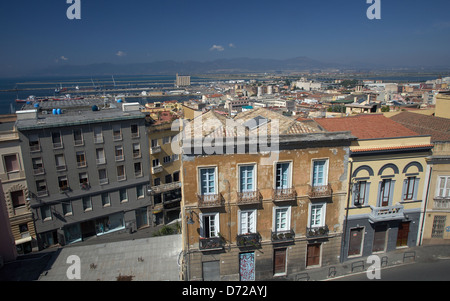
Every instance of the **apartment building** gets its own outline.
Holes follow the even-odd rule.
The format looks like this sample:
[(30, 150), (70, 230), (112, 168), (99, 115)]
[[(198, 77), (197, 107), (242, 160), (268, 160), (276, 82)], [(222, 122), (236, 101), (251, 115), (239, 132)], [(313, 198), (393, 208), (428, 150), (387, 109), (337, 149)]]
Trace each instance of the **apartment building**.
[(133, 231), (149, 225), (149, 217), (148, 213), (151, 203), (147, 190), (150, 180), (150, 171), (145, 115), (139, 111), (139, 103), (109, 103), (102, 100), (68, 100), (63, 102), (41, 102), (40, 107), (18, 111), (16, 125), (18, 130), (30, 204), (34, 217), (36, 231), (40, 249), (57, 244), (63, 245), (80, 241), (92, 236), (107, 234), (122, 230)]
[[(279, 278), (294, 279), (295, 275), (307, 269), (337, 263), (339, 258), (347, 184), (346, 168), (348, 163), (350, 142), (355, 139), (349, 132), (331, 133), (323, 131), (312, 121), (299, 122), (263, 108), (241, 112), (233, 119), (210, 111), (194, 119), (184, 129), (182, 164), (181, 169), (182, 179), (183, 255), (183, 280), (259, 280)], [(197, 136), (201, 141), (187, 139)]]
[(28, 197), (28, 191), (22, 155), (20, 148), (19, 134), (15, 126), (16, 119), (16, 115), (4, 115), (0, 117), (0, 154), (1, 158), (0, 169), (0, 179), (2, 183), (4, 194), (4, 199), (12, 232), (17, 249), (17, 254), (25, 254), (37, 250), (37, 243), (35, 229), (30, 204)]
[(172, 123), (177, 120), (177, 115), (172, 112), (165, 112), (167, 115), (159, 115), (159, 118), (151, 119), (147, 128), (150, 150), (151, 174), (152, 174), (151, 193), (153, 201), (152, 214), (152, 220), (154, 225), (167, 224), (179, 218), (180, 214), (181, 190), (181, 185), (180, 170), (181, 162), (179, 154), (172, 150), (172, 143), (176, 141), (179, 131), (177, 126), (172, 127)]
[(421, 223), (422, 229), (419, 239), (420, 244), (450, 244), (450, 135), (449, 131), (450, 127), (450, 119), (433, 116), (428, 116), (411, 112), (402, 112), (390, 118), (399, 123), (412, 130), (424, 135), (431, 135), (431, 141), (434, 146), (432, 151), (432, 155), (427, 158), (427, 165), (426, 170), (423, 209), (424, 215)]
[(423, 196), (426, 180), (427, 157), (431, 154), (432, 146), (429, 135), (421, 135), (379, 114), (366, 114), (351, 117), (316, 119), (319, 124), (328, 131), (349, 131), (359, 139), (351, 144), (348, 170), (349, 180), (349, 192), (345, 209), (345, 223), (342, 244), (341, 261), (364, 256), (382, 253), (400, 248), (418, 246), (421, 226)]
[(191, 80), (190, 76), (179, 76), (177, 72), (176, 76), (175, 85), (177, 87), (190, 86), (191, 84)]

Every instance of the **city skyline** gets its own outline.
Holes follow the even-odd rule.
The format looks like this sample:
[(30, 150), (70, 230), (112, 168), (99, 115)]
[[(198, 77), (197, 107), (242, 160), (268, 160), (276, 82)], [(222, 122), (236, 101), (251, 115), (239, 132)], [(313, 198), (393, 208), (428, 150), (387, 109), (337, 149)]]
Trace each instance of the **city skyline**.
[(148, 63), (167, 60), (204, 62), (245, 57), (256, 59), (272, 59), (283, 60), (298, 57), (305, 57), (327, 63), (337, 63), (352, 64), (359, 63), (404, 66), (450, 66), (448, 31), (450, 26), (446, 13), (450, 7), (448, 1), (397, 1), (393, 3), (381, 0), (381, 19), (370, 20), (367, 16), (367, 10), (372, 6), (364, 0), (338, 1), (247, 1), (243, 2), (231, 1), (224, 3), (201, 1), (140, 1), (132, 4), (122, 1), (92, 1), (80, 0), (80, 19), (70, 20), (66, 15), (71, 4), (61, 0), (43, 2), (29, 1), (20, 2), (1, 2), (0, 7), (0, 36), (3, 42), (0, 51), (0, 76), (21, 76), (44, 69), (67, 65), (78, 66), (103, 63), (118, 64)]

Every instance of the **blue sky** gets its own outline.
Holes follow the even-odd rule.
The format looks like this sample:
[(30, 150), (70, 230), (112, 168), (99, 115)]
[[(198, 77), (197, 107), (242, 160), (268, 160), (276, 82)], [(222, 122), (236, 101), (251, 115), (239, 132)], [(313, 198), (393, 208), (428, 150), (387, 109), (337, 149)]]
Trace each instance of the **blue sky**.
[(69, 20), (65, 14), (70, 5), (64, 0), (14, 0), (0, 2), (0, 75), (11, 74), (21, 74), (27, 71), (63, 64), (81, 65), (95, 63), (134, 63), (167, 60), (181, 61), (186, 60), (208, 61), (213, 59), (242, 57), (284, 59), (303, 56), (328, 62), (342, 62), (365, 61), (372, 63), (404, 65), (450, 65), (450, 0), (381, 0), (381, 20), (369, 20), (365, 14), (370, 5), (365, 0), (263, 1), (243, 0), (239, 1), (193, 0), (131, 0), (81, 0), (81, 20)]

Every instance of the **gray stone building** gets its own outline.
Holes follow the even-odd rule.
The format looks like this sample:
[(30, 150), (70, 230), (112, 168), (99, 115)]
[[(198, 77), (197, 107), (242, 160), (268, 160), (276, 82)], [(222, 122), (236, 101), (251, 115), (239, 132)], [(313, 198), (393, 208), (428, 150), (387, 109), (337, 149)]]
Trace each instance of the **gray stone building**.
[(27, 177), (28, 195), (34, 218), (40, 249), (59, 243), (63, 245), (83, 240), (91, 236), (107, 234), (118, 231), (135, 231), (142, 227), (151, 226), (148, 211), (152, 205), (148, 190), (150, 179), (149, 151), (145, 115), (139, 111), (139, 103), (120, 103), (89, 100), (56, 101), (40, 102), (40, 107), (17, 111), (17, 128), (19, 132), (24, 167)]

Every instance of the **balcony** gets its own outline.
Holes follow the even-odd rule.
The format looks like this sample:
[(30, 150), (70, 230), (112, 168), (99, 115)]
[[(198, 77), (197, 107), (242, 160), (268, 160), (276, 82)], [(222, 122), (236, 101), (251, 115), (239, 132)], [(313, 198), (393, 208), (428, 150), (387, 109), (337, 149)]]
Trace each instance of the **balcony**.
[(156, 154), (161, 152), (161, 146), (153, 146), (155, 147), (151, 147), (151, 154)]
[(153, 166), (152, 169), (152, 174), (156, 174), (161, 172), (163, 171), (163, 167), (160, 165), (156, 165), (158, 166)]
[(319, 227), (307, 227), (306, 230), (306, 237), (309, 238), (320, 238), (328, 236), (329, 230), (328, 226), (326, 224), (325, 226)]
[(205, 238), (200, 237), (199, 242), (199, 249), (203, 251), (212, 250), (219, 250), (224, 248), (225, 242), (221, 237)]
[(373, 223), (383, 221), (402, 219), (404, 218), (403, 207), (404, 209), (403, 205), (398, 204), (393, 206), (378, 207), (370, 206), (372, 210), (370, 214), (369, 215), (369, 222)]
[(295, 234), (293, 230), (288, 230), (286, 231), (277, 231), (273, 232), (273, 230), (271, 236), (272, 243), (280, 243), (293, 242), (295, 238)]
[(450, 198), (435, 198), (434, 200), (433, 209), (441, 210), (444, 209), (450, 209)]
[(245, 234), (237, 235), (236, 240), (236, 245), (239, 247), (250, 247), (259, 248), (261, 245), (261, 235), (258, 233), (247, 233), (249, 234)]
[(272, 197), (274, 202), (283, 201), (291, 201), (296, 200), (296, 198), (297, 194), (295, 189), (293, 188), (276, 188), (278, 189), (273, 189), (273, 193)]
[(45, 169), (42, 167), (34, 167), (33, 172), (34, 175), (38, 175), (45, 174)]
[(238, 205), (257, 204), (261, 204), (262, 200), (262, 197), (258, 189), (257, 191), (249, 191), (241, 192), (237, 192), (237, 203)]
[(308, 194), (309, 198), (324, 198), (331, 197), (332, 193), (331, 185), (329, 184), (325, 185), (316, 185), (314, 186), (308, 185), (309, 187)]
[(224, 206), (224, 200), (221, 194), (211, 194), (201, 195), (197, 194), (198, 202), (198, 207), (201, 208), (211, 208), (220, 207)]
[(163, 184), (156, 186), (152, 186), (151, 188), (154, 193), (160, 193), (172, 190), (181, 188), (181, 182), (173, 182), (171, 183)]

